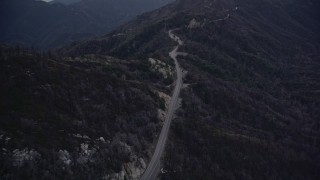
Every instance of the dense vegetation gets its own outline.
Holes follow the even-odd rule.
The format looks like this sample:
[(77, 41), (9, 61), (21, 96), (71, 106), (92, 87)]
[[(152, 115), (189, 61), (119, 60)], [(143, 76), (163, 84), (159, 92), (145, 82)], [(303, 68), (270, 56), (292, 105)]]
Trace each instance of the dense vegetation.
[[(163, 160), (165, 173), (161, 174), (161, 179), (319, 179), (320, 143), (320, 128), (319, 59), (320, 27), (318, 15), (319, 2), (312, 0), (254, 1), (250, 0), (201, 1), (181, 0), (167, 7), (148, 14), (124, 27), (134, 29), (121, 38), (121, 43), (112, 44), (115, 39), (111, 35), (91, 41), (76, 44), (64, 50), (67, 54), (80, 53), (99, 53), (128, 58), (136, 57), (140, 54), (150, 54), (163, 58), (173, 44), (164, 32), (170, 29), (181, 28), (175, 32), (186, 42), (180, 50), (188, 53), (188, 57), (180, 57), (179, 61), (188, 72), (185, 82), (188, 86), (182, 93), (182, 105), (178, 112), (178, 116), (173, 123), (166, 155)], [(198, 23), (194, 28), (188, 26), (193, 18)], [(108, 50), (100, 50), (103, 45), (109, 46)], [(154, 42), (158, 42), (158, 48), (152, 48)], [(124, 50), (133, 49), (131, 53), (126, 54)], [(91, 43), (101, 43), (95, 47)]]
[[(1, 176), (8, 178), (19, 177), (26, 174), (30, 177), (50, 177), (54, 175), (61, 178), (71, 175), (75, 178), (91, 179), (120, 171), (122, 165), (131, 161), (136, 157), (149, 157), (148, 149), (159, 131), (160, 125), (157, 116), (157, 108), (164, 108), (163, 101), (154, 91), (161, 89), (169, 94), (171, 79), (164, 80), (160, 74), (150, 69), (147, 59), (151, 57), (173, 65), (168, 55), (175, 44), (167, 35), (167, 30), (178, 28), (175, 32), (186, 43), (178, 50), (187, 52), (188, 56), (177, 59), (188, 73), (184, 79), (186, 85), (181, 94), (182, 102), (172, 125), (163, 162), (163, 170), (160, 179), (306, 179), (320, 179), (319, 167), (320, 155), (320, 76), (319, 71), (320, 23), (318, 17), (319, 2), (314, 0), (178, 0), (169, 6), (140, 16), (134, 21), (105, 36), (91, 40), (74, 43), (57, 51), (68, 58), (59, 58), (48, 55), (42, 55), (18, 49), (2, 48), (1, 53), (1, 102), (1, 145), (7, 149), (1, 156)], [(27, 147), (36, 151), (28, 153), (38, 157), (36, 152), (42, 155), (34, 164), (24, 164), (18, 167), (14, 158), (14, 150)], [(86, 143), (97, 153), (83, 165), (81, 151)], [(60, 160), (65, 149), (70, 153), (72, 163), (68, 167)], [(81, 137), (73, 137), (81, 133)], [(99, 140), (101, 136), (106, 141)], [(64, 168), (57, 168), (60, 164)]]
[[(189, 88), (185, 89), (182, 95), (183, 102), (177, 118), (173, 124), (166, 157), (164, 159), (166, 173), (160, 176), (164, 179), (319, 179), (320, 141), (320, 133), (319, 110), (320, 106), (319, 41), (318, 29), (314, 29), (314, 24), (319, 23), (315, 16), (306, 15), (313, 8), (303, 9), (302, 2), (296, 4), (295, 10), (302, 8), (293, 15), (306, 17), (311, 23), (306, 26), (292, 15), (285, 4), (282, 10), (273, 8), (276, 3), (259, 5), (254, 2), (246, 3), (240, 0), (239, 10), (232, 13), (230, 18), (222, 22), (206, 23), (200, 28), (191, 29), (183, 28), (176, 33), (186, 41), (183, 51), (190, 53), (188, 57), (180, 59), (184, 67), (189, 72), (185, 81), (189, 84)], [(202, 23), (204, 18), (212, 15), (206, 14), (187, 14)]]
[(163, 101), (155, 91), (162, 87), (160, 74), (150, 71), (149, 64), (136, 60), (126, 61), (104, 56), (87, 55), (82, 57), (64, 58), (53, 56), (49, 54), (40, 54), (27, 49), (0, 47), (0, 77), (1, 81), (0, 90), (0, 141), (1, 145), (0, 162), (0, 173), (1, 179), (100, 179), (104, 176), (122, 171), (124, 163), (139, 162), (139, 158), (145, 159), (149, 157), (150, 146), (160, 129), (160, 121), (157, 114), (159, 108), (164, 108)]

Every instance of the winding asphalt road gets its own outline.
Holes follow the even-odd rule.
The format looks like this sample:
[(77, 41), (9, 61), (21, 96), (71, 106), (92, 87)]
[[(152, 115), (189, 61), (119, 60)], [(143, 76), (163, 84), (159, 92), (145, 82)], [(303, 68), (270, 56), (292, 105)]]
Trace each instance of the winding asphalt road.
[(173, 94), (167, 111), (163, 127), (162, 128), (161, 132), (155, 151), (151, 160), (146, 170), (142, 176), (141, 176), (140, 180), (155, 180), (160, 171), (160, 160), (164, 150), (169, 131), (170, 125), (174, 115), (175, 110), (177, 109), (178, 103), (178, 98), (183, 84), (182, 81), (182, 69), (181, 69), (177, 60), (179, 46), (183, 45), (183, 41), (177, 36), (173, 34), (174, 30), (170, 30), (168, 33), (169, 37), (178, 43), (178, 44), (169, 54), (170, 57), (174, 60), (176, 72), (176, 82)]

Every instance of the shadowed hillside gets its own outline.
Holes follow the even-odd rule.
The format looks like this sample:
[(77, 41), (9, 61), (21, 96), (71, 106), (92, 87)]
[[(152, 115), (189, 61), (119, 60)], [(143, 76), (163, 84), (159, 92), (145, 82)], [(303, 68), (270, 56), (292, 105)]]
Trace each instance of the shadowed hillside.
[(198, 1), (181, 0), (163, 8), (140, 16), (134, 21), (107, 36), (88, 41), (76, 43), (60, 51), (65, 53), (76, 55), (90, 53), (106, 54), (127, 59), (138, 58), (144, 59), (150, 56), (166, 59), (167, 51), (175, 45), (167, 36), (168, 29), (180, 28), (175, 33), (185, 42), (180, 51), (187, 52), (188, 56), (179, 58), (179, 62), (188, 73), (184, 80), (187, 86), (181, 95), (182, 104), (176, 119), (174, 119), (166, 156), (163, 160), (164, 168), (161, 178), (166, 179), (319, 179), (319, 173), (319, 129), (320, 109), (319, 38), (320, 26), (318, 10), (320, 6), (318, 1), (287, 0), (277, 1), (269, 0), (261, 1), (238, 0), (215, 1), (205, 0)]
[(128, 178), (139, 177), (145, 167), (145, 163), (149, 157), (151, 147), (160, 129), (161, 119), (158, 112), (165, 109), (165, 100), (160, 96), (159, 92), (165, 93), (169, 90), (164, 86), (162, 75), (158, 72), (151, 69), (149, 63), (135, 60), (127, 61), (106, 56), (92, 55), (77, 57), (58, 57), (47, 54), (40, 54), (27, 49), (18, 48), (10, 48), (2, 46), (0, 50), (1, 78), (0, 95), (0, 143), (1, 147), (0, 154), (0, 179), (86, 179), (117, 178), (124, 177)]

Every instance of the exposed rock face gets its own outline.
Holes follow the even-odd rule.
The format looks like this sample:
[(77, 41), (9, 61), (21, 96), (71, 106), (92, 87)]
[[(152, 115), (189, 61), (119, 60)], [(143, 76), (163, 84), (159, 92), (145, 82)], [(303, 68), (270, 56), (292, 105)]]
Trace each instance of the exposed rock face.
[(162, 74), (165, 79), (172, 76), (173, 74), (173, 68), (169, 65), (159, 60), (151, 58), (149, 58), (149, 63), (150, 61), (152, 70), (157, 71)]
[(59, 157), (62, 162), (67, 166), (69, 166), (72, 161), (71, 162), (71, 158), (69, 152), (66, 150), (59, 150)]
[(22, 150), (17, 149), (13, 151), (12, 160), (13, 158), (13, 166), (20, 167), (25, 163), (28, 162), (32, 162), (41, 157), (41, 155), (36, 151), (32, 149), (30, 150), (27, 149), (29, 148), (26, 148)]
[(83, 164), (88, 162), (92, 162), (94, 160), (91, 157), (92, 155), (96, 153), (96, 149), (94, 148), (92, 148), (90, 149), (88, 144), (84, 143), (82, 143), (81, 146), (80, 150), (81, 150), (79, 158), (77, 160), (78, 163)]
[(121, 146), (122, 144), (124, 149), (130, 153), (130, 162), (122, 165), (121, 170), (119, 173), (115, 173), (107, 175), (102, 179), (106, 180), (138, 180), (145, 170), (146, 168), (146, 164), (142, 157), (138, 157), (132, 153), (131, 147), (126, 144), (121, 142)]
[(143, 173), (146, 167), (146, 164), (142, 158), (139, 158), (135, 156), (133, 157), (134, 161), (133, 162), (125, 164), (123, 167), (125, 172), (126, 172), (130, 180), (131, 179), (139, 179), (139, 178)]
[(201, 23), (196, 21), (196, 19), (192, 19), (189, 24), (188, 27), (190, 29), (198, 28), (201, 27)]

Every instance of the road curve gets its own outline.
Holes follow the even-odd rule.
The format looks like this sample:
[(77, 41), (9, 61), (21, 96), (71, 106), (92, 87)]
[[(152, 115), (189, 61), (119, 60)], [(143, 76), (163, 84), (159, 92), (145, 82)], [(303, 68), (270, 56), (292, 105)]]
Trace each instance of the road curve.
[(173, 118), (173, 116), (178, 104), (178, 99), (182, 86), (182, 69), (181, 69), (177, 60), (179, 46), (183, 45), (183, 41), (177, 36), (173, 34), (174, 30), (170, 30), (168, 33), (169, 37), (178, 43), (178, 44), (169, 54), (170, 57), (174, 60), (176, 72), (176, 82), (174, 90), (169, 106), (167, 110), (165, 119), (164, 124), (162, 128), (160, 136), (158, 140), (156, 148), (152, 158), (147, 168), (142, 176), (141, 176), (140, 180), (155, 180), (157, 176), (160, 171), (160, 160), (164, 150), (171, 122)]

